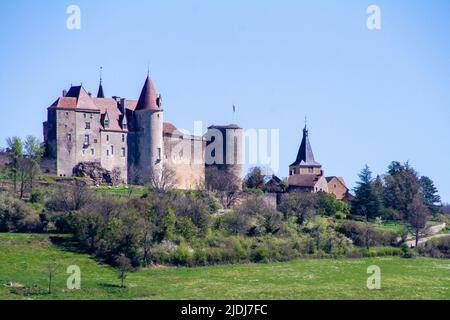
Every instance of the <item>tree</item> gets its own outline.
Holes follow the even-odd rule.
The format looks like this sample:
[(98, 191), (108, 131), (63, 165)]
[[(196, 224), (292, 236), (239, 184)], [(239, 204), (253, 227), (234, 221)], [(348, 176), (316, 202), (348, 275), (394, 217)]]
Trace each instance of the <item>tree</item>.
[(176, 174), (174, 170), (170, 167), (165, 164), (164, 165), (155, 167), (151, 170), (150, 176), (148, 180), (148, 184), (150, 188), (156, 191), (160, 192), (164, 192), (169, 190), (174, 189), (177, 183)]
[(430, 211), (425, 203), (422, 195), (418, 193), (413, 199), (411, 203), (408, 205), (408, 209), (406, 219), (410, 225), (415, 231), (415, 247), (417, 247), (419, 242), (420, 232), (422, 230), (425, 228), (430, 215)]
[(23, 144), (20, 138), (18, 137), (8, 137), (7, 140), (8, 149), (11, 151), (12, 159), (12, 172), (13, 176), (14, 194), (17, 192), (18, 169), (18, 163), (19, 159), (23, 156)]
[(205, 173), (206, 186), (208, 190), (217, 192), (220, 202), (224, 208), (229, 209), (238, 198), (240, 189), (241, 179), (235, 175), (232, 171), (228, 170), (221, 170), (215, 166), (211, 166), (206, 168)]
[(121, 288), (125, 288), (125, 283), (124, 283), (127, 276), (127, 273), (132, 272), (133, 268), (131, 264), (130, 259), (122, 255), (116, 259), (116, 263), (119, 269), (118, 279), (119, 278), (121, 282)]
[(389, 166), (388, 173), (384, 178), (385, 182), (384, 192), (383, 196), (385, 205), (398, 213), (400, 218), (404, 218), (408, 212), (408, 206), (413, 200), (416, 195), (420, 190), (420, 184), (417, 172), (406, 162), (403, 166), (397, 162), (394, 162)]
[(28, 135), (23, 143), (20, 138), (16, 137), (8, 138), (7, 141), (8, 147), (11, 151), (12, 157), (12, 167), (14, 191), (16, 195), (18, 183), (20, 181), (20, 198), (23, 198), (26, 189), (29, 188), (31, 193), (33, 192), (34, 184), (36, 177), (40, 171), (40, 164), (43, 153), (43, 147), (37, 138)]
[(251, 168), (244, 181), (246, 188), (251, 189), (258, 189), (263, 190), (265, 185), (266, 179), (266, 175), (263, 174), (263, 169), (259, 167), (254, 167), (252, 168)]
[(295, 217), (297, 224), (302, 225), (306, 220), (311, 218), (318, 213), (318, 201), (317, 194), (312, 193), (300, 192), (295, 192), (283, 195), (280, 207), (280, 211), (284, 213), (285, 218)]
[(31, 193), (33, 192), (34, 186), (35, 177), (40, 173), (40, 165), (42, 157), (44, 153), (44, 149), (43, 144), (35, 137), (30, 135), (26, 137), (24, 144), (25, 154), (30, 162), (29, 166), (28, 175), (30, 185)]
[(420, 191), (424, 198), (425, 203), (433, 214), (438, 214), (442, 206), (441, 203), (441, 199), (439, 195), (438, 196), (438, 191), (433, 182), (431, 179), (423, 175), (420, 179)]
[(48, 277), (48, 294), (51, 294), (52, 292), (52, 287), (53, 277), (55, 266), (53, 261), (49, 261), (47, 265)]
[(366, 246), (369, 247), (371, 230), (370, 229), (369, 220), (379, 216), (380, 214), (381, 203), (381, 199), (379, 195), (376, 190), (372, 174), (367, 164), (363, 169), (359, 175), (360, 182), (359, 180), (355, 189), (355, 197), (352, 203), (352, 210), (356, 215), (361, 215), (365, 218), (366, 224)]

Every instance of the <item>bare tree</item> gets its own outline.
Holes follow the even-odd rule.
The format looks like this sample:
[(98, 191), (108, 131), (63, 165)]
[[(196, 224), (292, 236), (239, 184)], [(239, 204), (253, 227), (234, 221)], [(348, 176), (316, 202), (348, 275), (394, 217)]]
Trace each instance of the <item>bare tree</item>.
[(150, 188), (160, 192), (166, 191), (175, 188), (177, 183), (176, 174), (174, 170), (170, 167), (166, 165), (158, 166), (152, 169), (148, 180), (148, 184)]
[(49, 200), (46, 204), (47, 208), (48, 208), (54, 211), (68, 213), (79, 210), (89, 203), (92, 199), (93, 195), (92, 193), (85, 184), (77, 180), (74, 185), (60, 185), (52, 194)]
[(119, 269), (118, 277), (121, 281), (121, 288), (125, 288), (125, 286), (124, 282), (127, 276), (127, 273), (132, 271), (133, 269), (131, 264), (130, 259), (122, 255), (116, 259), (116, 263)]
[(419, 243), (420, 233), (422, 231), (426, 228), (426, 225), (430, 217), (431, 213), (429, 209), (426, 205), (423, 198), (420, 194), (417, 194), (412, 201), (408, 206), (408, 211), (406, 219), (411, 226), (415, 231), (415, 247), (417, 247)]
[(206, 185), (207, 189), (213, 191), (217, 192), (219, 199), (221, 203), (224, 208), (230, 208), (239, 196), (239, 192), (241, 188), (241, 179), (235, 175), (232, 171), (226, 170), (221, 170), (216, 167), (212, 166), (213, 167), (207, 167), (205, 171), (206, 181)]

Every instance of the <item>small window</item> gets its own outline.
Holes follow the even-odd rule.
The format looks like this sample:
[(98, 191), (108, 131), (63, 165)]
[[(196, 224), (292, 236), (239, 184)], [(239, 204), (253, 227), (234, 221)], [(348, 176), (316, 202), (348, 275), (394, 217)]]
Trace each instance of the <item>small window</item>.
[(106, 155), (109, 156), (109, 149), (106, 150)]
[(111, 146), (111, 155), (114, 155), (114, 146)]
[(91, 156), (94, 156), (95, 152), (94, 149), (89, 150), (91, 151)]
[(158, 160), (161, 160), (161, 155), (162, 157), (161, 152), (161, 148), (158, 148), (157, 151), (158, 156)]
[(67, 134), (67, 139), (69, 142), (72, 141), (72, 135), (71, 134)]
[(110, 142), (109, 141), (109, 135), (106, 135), (106, 141)]
[(335, 183), (334, 186), (335, 190), (337, 187), (337, 185)]
[(126, 135), (122, 134), (122, 142), (125, 142), (125, 136)]
[(127, 130), (125, 129), (127, 129), (127, 124), (123, 124), (123, 129)]
[(82, 150), (82, 154), (84, 157), (85, 153), (85, 149)]
[(65, 113), (66, 117), (67, 119), (69, 115), (69, 112), (67, 112)]
[(110, 120), (106, 119), (105, 118), (104, 123), (105, 128), (109, 128), (109, 121)]
[(84, 118), (86, 118), (86, 114), (83, 114)]
[(314, 168), (312, 167), (308, 167), (308, 173), (312, 174), (314, 172)]
[(91, 129), (91, 123), (90, 122), (86, 122), (85, 125), (85, 129)]
[(90, 119), (93, 119), (93, 114), (90, 114)]
[(125, 148), (121, 148), (121, 156), (124, 157), (126, 156), (126, 149)]
[(90, 139), (89, 135), (84, 135), (84, 143), (85, 145), (89, 145)]
[(95, 144), (99, 142), (98, 141), (97, 139), (94, 139), (94, 142)]

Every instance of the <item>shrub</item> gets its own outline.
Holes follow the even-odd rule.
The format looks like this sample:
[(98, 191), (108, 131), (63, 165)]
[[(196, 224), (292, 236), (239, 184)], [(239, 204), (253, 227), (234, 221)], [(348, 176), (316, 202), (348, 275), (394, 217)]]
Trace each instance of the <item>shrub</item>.
[(366, 233), (369, 232), (369, 246), (376, 246), (395, 245), (397, 242), (397, 236), (391, 232), (378, 230), (371, 228), (367, 231), (367, 226), (363, 224), (359, 224), (353, 221), (345, 221), (337, 226), (336, 230), (351, 239), (356, 246), (366, 246)]
[(427, 256), (435, 258), (439, 258), (450, 259), (450, 235), (445, 237), (432, 239), (428, 241), (421, 245), (419, 245), (417, 249), (419, 254), (423, 256)]
[(31, 195), (30, 202), (33, 203), (42, 203), (42, 202), (44, 198), (45, 193), (40, 189), (36, 189)]

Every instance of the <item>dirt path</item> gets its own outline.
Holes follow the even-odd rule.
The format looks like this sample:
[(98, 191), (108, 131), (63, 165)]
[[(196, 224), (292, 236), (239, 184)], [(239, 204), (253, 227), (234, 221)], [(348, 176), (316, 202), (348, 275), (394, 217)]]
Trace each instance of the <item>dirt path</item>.
[[(442, 230), (446, 228), (446, 225), (447, 224), (443, 223), (438, 225), (433, 226), (428, 229), (429, 236), (419, 238), (419, 244), (425, 243), (431, 239), (435, 238), (439, 238), (443, 237), (450, 236), (450, 234), (436, 234), (438, 233)], [(405, 243), (411, 248), (415, 247), (415, 239), (412, 239), (408, 241)]]

